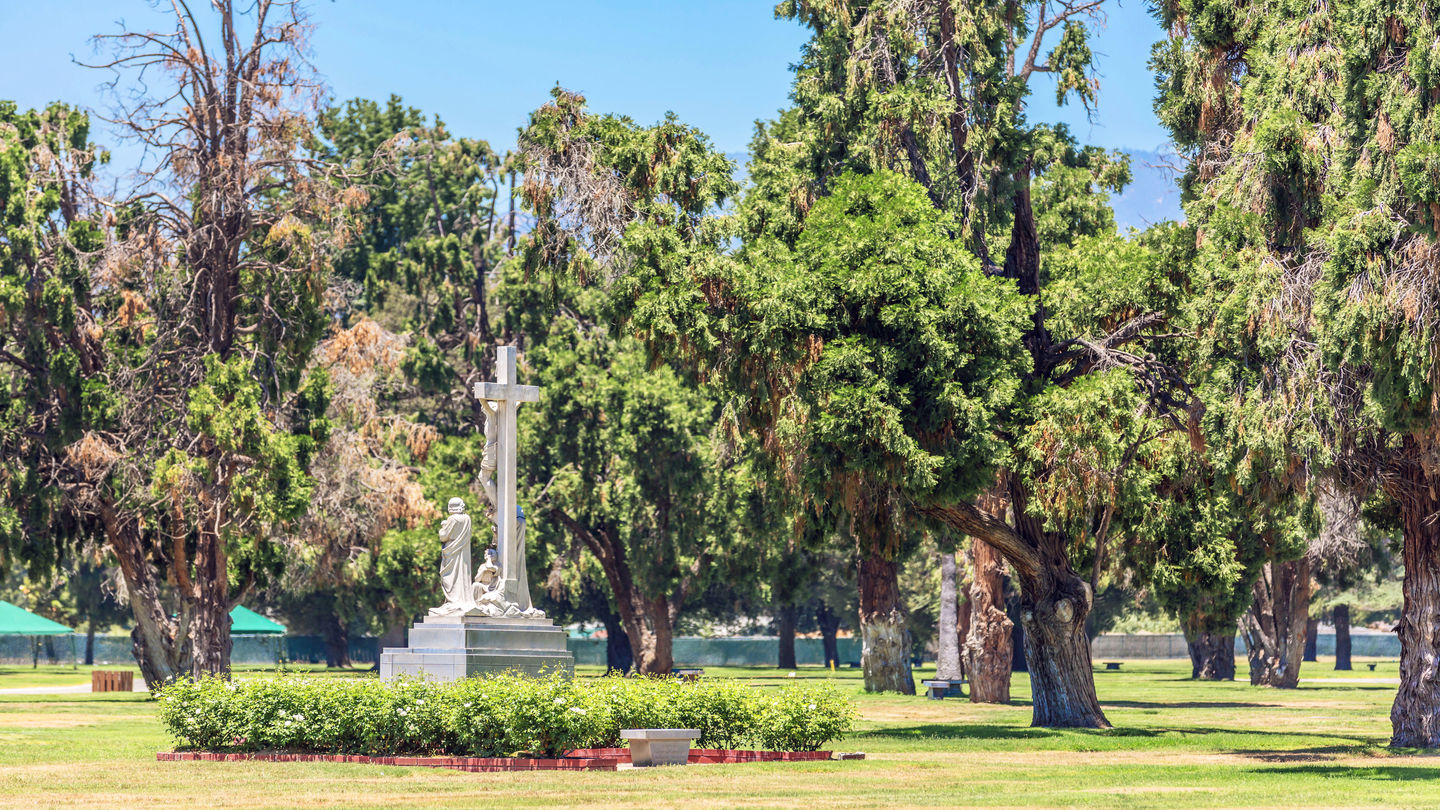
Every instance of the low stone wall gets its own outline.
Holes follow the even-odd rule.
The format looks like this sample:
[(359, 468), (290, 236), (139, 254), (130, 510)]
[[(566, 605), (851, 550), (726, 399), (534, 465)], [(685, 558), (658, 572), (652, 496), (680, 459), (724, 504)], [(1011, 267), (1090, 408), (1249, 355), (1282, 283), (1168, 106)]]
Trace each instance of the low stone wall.
[[(1188, 648), (1182, 633), (1168, 634), (1102, 634), (1093, 641), (1091, 651), (1093, 660), (1114, 659), (1167, 659), (1188, 658)], [(1386, 657), (1399, 658), (1400, 644), (1397, 634), (1373, 631), (1366, 628), (1354, 628), (1351, 635), (1352, 656), (1365, 657)], [(1335, 636), (1333, 630), (1322, 630), (1317, 637), (1317, 654), (1323, 656), (1335, 655)], [(1236, 656), (1244, 656), (1246, 649), (1243, 637), (1236, 636)]]
[[(773, 667), (778, 664), (779, 638), (772, 636), (755, 637), (720, 638), (678, 637), (673, 640), (673, 656), (676, 667), (734, 666), (741, 667)], [(606, 641), (602, 639), (588, 639), (570, 638), (568, 645), (577, 665), (606, 666)], [(795, 642), (797, 665), (821, 666), (824, 662), (823, 640), (814, 638), (798, 638)], [(837, 638), (838, 653), (841, 666), (860, 661), (861, 645), (857, 638)]]

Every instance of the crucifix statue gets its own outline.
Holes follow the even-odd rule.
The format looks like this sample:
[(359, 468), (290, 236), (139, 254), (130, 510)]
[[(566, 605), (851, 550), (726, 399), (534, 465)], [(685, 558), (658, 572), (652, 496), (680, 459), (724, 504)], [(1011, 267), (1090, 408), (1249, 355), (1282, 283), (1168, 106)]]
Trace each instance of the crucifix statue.
[(519, 403), (539, 401), (539, 387), (516, 384), (516, 347), (500, 345), (497, 349), (496, 382), (477, 382), (473, 394), (483, 403), (486, 416), (486, 446), (482, 462), (481, 483), (494, 509), (500, 574), (498, 584), (499, 598), (492, 601), (505, 604), (505, 615), (543, 616), (531, 603), (525, 567), (524, 514), (516, 499), (516, 420)]

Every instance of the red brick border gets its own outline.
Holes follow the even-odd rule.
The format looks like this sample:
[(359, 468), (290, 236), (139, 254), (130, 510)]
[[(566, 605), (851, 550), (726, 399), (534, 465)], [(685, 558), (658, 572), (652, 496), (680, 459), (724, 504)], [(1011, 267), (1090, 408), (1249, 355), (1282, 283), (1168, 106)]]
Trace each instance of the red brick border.
[(615, 771), (618, 763), (618, 758), (588, 756), (553, 759), (463, 757), (374, 756), (335, 754), (278, 753), (162, 752), (157, 752), (157, 761), (254, 761), (277, 762), (320, 762), (404, 766), (437, 767), (473, 772), (566, 770)]
[[(692, 748), (689, 752), (689, 764), (703, 764), (757, 762), (798, 762), (827, 761), (832, 759), (833, 755), (831, 751), (802, 751), (794, 752), (730, 749), (712, 749)], [(570, 755), (582, 757), (613, 757), (622, 762), (630, 762), (630, 750), (626, 748), (601, 748), (573, 750)]]
[[(235, 761), (344, 763), (401, 766), (437, 767), (473, 772), (563, 770), (614, 771), (619, 763), (630, 763), (630, 750), (625, 748), (576, 749), (568, 757), (552, 759), (464, 757), (388, 756), (297, 753), (157, 752), (157, 761)], [(830, 751), (794, 752), (724, 749), (692, 749), (689, 753), (689, 764), (733, 764), (749, 762), (810, 762), (831, 760), (833, 755)], [(864, 758), (851, 754), (846, 759)]]

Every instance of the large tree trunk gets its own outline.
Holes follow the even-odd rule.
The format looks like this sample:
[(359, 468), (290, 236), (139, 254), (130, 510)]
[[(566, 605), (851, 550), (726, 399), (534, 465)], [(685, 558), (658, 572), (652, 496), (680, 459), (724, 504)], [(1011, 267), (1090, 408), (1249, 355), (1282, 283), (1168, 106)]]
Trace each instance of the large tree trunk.
[(1192, 664), (1192, 678), (1199, 680), (1235, 680), (1235, 637), (1233, 633), (1225, 635), (1207, 632), (1201, 632), (1194, 634), (1187, 634), (1187, 644)]
[(838, 653), (838, 632), (841, 622), (840, 617), (822, 600), (816, 610), (816, 619), (821, 633), (826, 667), (838, 668), (840, 664)]
[(619, 615), (615, 613), (606, 611), (602, 617), (606, 631), (607, 673), (617, 673), (628, 674), (634, 665), (634, 657), (628, 635), (624, 631)]
[(349, 638), (348, 629), (335, 612), (332, 607), (323, 620), (323, 637), (325, 649), (327, 668), (349, 667), (352, 663), (348, 654), (349, 644)]
[(1352, 669), (1351, 654), (1350, 619), (1348, 605), (1340, 604), (1333, 608), (1333, 617), (1335, 632), (1335, 670), (1341, 670), (1348, 671)]
[(957, 566), (954, 551), (940, 553), (941, 580), (937, 648), (937, 667), (936, 678), (942, 680), (959, 680), (963, 675), (960, 651), (960, 640), (957, 628), (958, 618)]
[[(1436, 490), (1438, 482), (1426, 473), (1418, 459), (1405, 464), (1401, 473), (1403, 490), (1398, 493), (1403, 527), (1403, 609), (1397, 629), (1401, 645), (1400, 684), (1392, 709), (1392, 747), (1440, 748), (1440, 679), (1437, 675), (1437, 663), (1440, 659), (1440, 499)], [(1406, 449), (1415, 454), (1415, 440), (1406, 438)]]
[(1070, 569), (1062, 556), (1056, 563), (1052, 585), (1036, 593), (1022, 589), (1021, 616), (1025, 634), (1026, 661), (1032, 684), (1033, 714), (1032, 726), (1109, 728), (1096, 696), (1088, 638), (1084, 631), (1084, 619), (1090, 608), (1088, 584)]
[(85, 665), (90, 666), (94, 664), (94, 641), (96, 633), (93, 619), (87, 626), (84, 661)]
[(632, 590), (619, 598), (621, 618), (634, 655), (636, 672), (643, 675), (667, 675), (674, 669), (672, 630), (669, 619), (668, 603), (664, 596), (648, 599)]
[(859, 562), (859, 623), (862, 645), (862, 667), (865, 690), (873, 692), (891, 691), (906, 694), (916, 693), (910, 662), (911, 639), (899, 593), (898, 578), (899, 564), (872, 551), (864, 550)]
[(196, 679), (206, 676), (229, 677), (232, 643), (227, 560), (223, 538), (213, 531), (201, 530), (194, 557), (195, 569), (193, 590), (196, 596), (193, 615), (189, 626), (193, 655), (191, 674)]
[(987, 543), (978, 539), (972, 539), (973, 574), (970, 589), (970, 628), (963, 650), (969, 679), (971, 701), (981, 703), (1007, 703), (1010, 698), (1010, 683), (1013, 656), (1012, 633), (1013, 624), (1005, 611), (1003, 586), (1002, 559), (999, 553)]
[(1267, 562), (1253, 587), (1254, 601), (1242, 620), (1241, 627), (1246, 641), (1251, 684), (1293, 689), (1297, 686), (1305, 641), (1310, 589), (1309, 562), (1304, 557), (1279, 563)]
[(1088, 641), (1083, 626), (1092, 605), (1090, 586), (1070, 567), (1068, 537), (1044, 529), (1044, 521), (1027, 512), (1028, 491), (1017, 477), (1007, 476), (1006, 484), (1014, 528), (966, 503), (923, 506), (921, 511), (972, 537), (983, 538), (1005, 556), (1021, 585), (1019, 612), (1025, 635), (1024, 644), (1032, 688), (1033, 726), (1106, 728), (1110, 727), (1096, 696)]
[(1319, 617), (1312, 617), (1307, 618), (1304, 648), (1302, 661), (1307, 662), (1317, 662), (1318, 634)]
[(171, 681), (190, 668), (190, 639), (179, 630), (188, 622), (188, 608), (182, 601), (179, 617), (171, 618), (161, 598), (157, 579), (142, 549), (142, 540), (133, 524), (124, 519), (106, 503), (101, 502), (100, 513), (110, 547), (120, 569), (125, 585), (127, 599), (135, 624), (131, 633), (133, 654), (145, 682), (152, 688)]
[(605, 533), (592, 531), (558, 508), (547, 513), (556, 518), (581, 541), (599, 562), (611, 591), (632, 652), (636, 671), (643, 675), (668, 675), (673, 669), (673, 625), (686, 586), (682, 585), (674, 605), (665, 595), (651, 597), (643, 593), (635, 583), (623, 545), (614, 541)]
[(795, 638), (799, 608), (792, 604), (779, 606), (777, 610), (778, 638), (778, 653), (777, 668), (792, 670), (796, 669)]

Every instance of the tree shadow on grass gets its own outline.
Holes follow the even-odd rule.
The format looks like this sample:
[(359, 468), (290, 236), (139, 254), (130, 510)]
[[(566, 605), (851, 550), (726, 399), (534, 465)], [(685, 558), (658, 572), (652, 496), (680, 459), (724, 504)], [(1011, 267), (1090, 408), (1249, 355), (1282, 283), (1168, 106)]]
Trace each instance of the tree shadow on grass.
[(1079, 728), (1071, 729), (1060, 729), (980, 724), (931, 724), (880, 728), (854, 734), (851, 738), (885, 738), (901, 740), (914, 739), (955, 739), (1000, 740), (1043, 739), (1069, 734), (1097, 735), (1109, 737), (1152, 737), (1161, 732), (1152, 729), (1124, 728), (1104, 730)]
[(1272, 703), (1221, 701), (1150, 701), (1110, 700), (1100, 699), (1102, 707), (1113, 707), (1143, 709), (1194, 709), (1217, 708), (1282, 708), (1286, 704)]
[(1415, 781), (1419, 780), (1440, 781), (1440, 767), (1398, 766), (1373, 766), (1369, 765), (1357, 766), (1331, 765), (1294, 765), (1291, 766), (1253, 768), (1251, 772), (1259, 774), (1279, 774), (1333, 778), (1365, 779), (1380, 781)]

